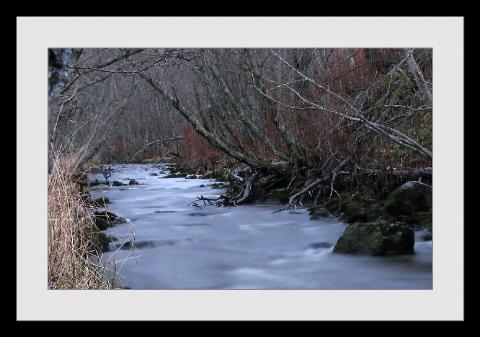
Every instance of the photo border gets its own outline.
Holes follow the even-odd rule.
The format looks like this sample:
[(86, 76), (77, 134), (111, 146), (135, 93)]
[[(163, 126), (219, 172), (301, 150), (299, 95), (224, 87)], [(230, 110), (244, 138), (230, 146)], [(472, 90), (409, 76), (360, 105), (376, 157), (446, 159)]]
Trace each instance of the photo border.
[[(57, 17), (18, 17), (17, 22), (17, 314), (17, 319), (160, 320), (199, 319), (216, 320), (261, 320), (265, 319), (284, 320), (458, 320), (463, 318), (463, 78), (463, 18), (459, 17), (251, 17)], [(375, 48), (433, 48), (433, 88), (434, 96), (433, 133), (434, 172), (433, 179), (433, 221), (435, 229), (433, 290), (247, 290), (142, 290), (130, 291), (114, 290), (60, 291), (47, 289), (47, 260), (44, 252), (47, 245), (45, 226), (39, 219), (47, 218), (47, 49), (63, 47), (204, 47), (215, 48), (244, 47), (279, 48), (286, 47)]]

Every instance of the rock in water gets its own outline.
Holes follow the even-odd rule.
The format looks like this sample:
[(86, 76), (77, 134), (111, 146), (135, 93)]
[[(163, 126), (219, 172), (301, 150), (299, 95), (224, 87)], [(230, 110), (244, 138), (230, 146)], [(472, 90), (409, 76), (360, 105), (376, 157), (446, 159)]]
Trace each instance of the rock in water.
[(113, 181), (112, 184), (112, 186), (124, 186), (125, 184), (119, 181)]
[(432, 204), (432, 188), (418, 182), (413, 181), (409, 181), (396, 189), (388, 196), (385, 202), (384, 207), (384, 211), (394, 216), (403, 215), (410, 215), (411, 213), (431, 210)]
[(95, 224), (98, 228), (100, 230), (105, 230), (108, 228), (112, 227), (116, 224), (124, 223), (127, 221), (123, 218), (119, 217), (115, 214), (107, 211), (103, 211), (99, 212), (94, 212), (94, 218)]
[(355, 223), (348, 226), (337, 242), (333, 250), (334, 253), (360, 254), (377, 255), (393, 255), (414, 254), (414, 233), (410, 226), (404, 224), (379, 222), (374, 224), (362, 223)]
[(106, 252), (110, 250), (109, 247), (109, 243), (117, 240), (115, 237), (107, 235), (103, 232), (97, 231), (92, 234), (92, 237), (95, 249), (100, 252)]
[(105, 207), (105, 205), (110, 203), (110, 200), (106, 197), (101, 197), (96, 199), (91, 203), (97, 207)]
[(129, 181), (129, 185), (139, 185), (139, 183), (134, 179), (130, 179)]
[(311, 220), (315, 220), (324, 217), (328, 217), (331, 215), (329, 211), (324, 207), (323, 206), (319, 206), (317, 207), (313, 207), (309, 209), (310, 218)]
[(328, 242), (314, 242), (309, 245), (310, 248), (315, 249), (325, 248), (329, 248), (333, 245)]

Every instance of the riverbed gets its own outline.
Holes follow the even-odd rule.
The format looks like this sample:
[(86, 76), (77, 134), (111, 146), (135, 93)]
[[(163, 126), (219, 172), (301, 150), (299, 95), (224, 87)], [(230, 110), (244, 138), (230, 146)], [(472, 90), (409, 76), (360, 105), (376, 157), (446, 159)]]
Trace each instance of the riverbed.
[[(347, 225), (332, 217), (319, 220), (310, 220), (306, 209), (273, 213), (281, 204), (242, 205), (237, 207), (193, 206), (192, 202), (199, 196), (216, 197), (226, 190), (211, 188), (216, 181), (207, 179), (165, 178), (169, 172), (166, 165), (140, 164), (118, 164), (113, 166), (111, 181), (116, 180), (128, 184), (129, 179), (135, 179), (140, 185), (111, 186), (101, 185), (92, 187), (91, 193), (93, 198), (106, 197), (111, 201), (107, 209), (126, 219), (127, 223), (110, 228), (104, 233), (116, 237), (118, 241), (110, 242), (110, 251), (105, 252), (102, 259), (116, 274), (116, 284), (133, 289), (432, 289), (432, 241), (422, 241), (422, 232), (416, 232), (415, 255), (384, 257), (357, 256), (332, 253), (333, 246)], [(91, 175), (90, 179), (104, 180), (101, 175)], [(132, 248), (127, 242), (133, 242)]]

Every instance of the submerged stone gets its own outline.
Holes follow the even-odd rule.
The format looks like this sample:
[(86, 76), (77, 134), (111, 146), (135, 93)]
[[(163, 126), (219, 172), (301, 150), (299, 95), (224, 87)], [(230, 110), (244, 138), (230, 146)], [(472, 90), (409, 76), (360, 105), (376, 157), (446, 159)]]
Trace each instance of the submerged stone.
[(327, 242), (314, 242), (316, 243), (311, 243), (309, 246), (310, 248), (315, 249), (325, 248), (329, 248), (333, 246), (331, 243)]
[(174, 226), (187, 227), (204, 226), (210, 226), (210, 224), (206, 223), (194, 223), (190, 224), (186, 223), (188, 224), (178, 224)]
[(126, 250), (135, 249), (153, 248), (159, 246), (167, 246), (174, 245), (176, 241), (172, 240), (167, 240), (157, 241), (153, 240), (135, 241), (134, 241), (129, 240), (125, 242), (120, 244), (116, 244), (116, 249)]
[(139, 185), (139, 184), (135, 179), (130, 179), (129, 182), (128, 186), (129, 185)]
[(194, 212), (187, 214), (190, 216), (206, 216), (210, 215), (210, 214), (198, 212)]
[(223, 189), (228, 187), (230, 185), (223, 183), (214, 183), (210, 185), (207, 186), (213, 189)]

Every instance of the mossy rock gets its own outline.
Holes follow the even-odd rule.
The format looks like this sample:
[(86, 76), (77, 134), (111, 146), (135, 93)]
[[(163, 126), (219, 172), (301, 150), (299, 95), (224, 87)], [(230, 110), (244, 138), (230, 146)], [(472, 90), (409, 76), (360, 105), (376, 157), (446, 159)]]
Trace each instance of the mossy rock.
[(325, 208), (333, 215), (337, 217), (341, 215), (341, 210), (342, 200), (338, 198), (329, 198), (324, 204)]
[(314, 249), (322, 249), (322, 248), (326, 249), (332, 247), (332, 244), (328, 242), (323, 241), (321, 242), (315, 242), (310, 244), (309, 247), (309, 248)]
[(348, 226), (342, 235), (338, 240), (333, 250), (334, 253), (359, 254), (375, 255), (376, 256), (414, 254), (414, 244), (415, 240), (414, 233), (411, 227), (405, 224), (397, 223), (389, 223), (380, 221), (376, 223), (355, 223)]
[(349, 223), (360, 222), (371, 222), (376, 220), (380, 217), (382, 208), (381, 203), (375, 200), (365, 198), (359, 199), (353, 198), (355, 199), (345, 200), (341, 203), (340, 208), (341, 214), (340, 218), (345, 221)]
[(116, 240), (116, 238), (115, 238), (97, 230), (94, 230), (91, 235), (91, 242), (94, 249), (98, 252), (104, 252), (109, 251), (109, 243)]
[(123, 218), (122, 218), (111, 212), (105, 211), (100, 211), (98, 212), (94, 212), (94, 220), (96, 227), (100, 230), (105, 230), (109, 228), (114, 226), (116, 224), (124, 223), (127, 221)]
[(391, 192), (385, 201), (384, 206), (384, 211), (389, 214), (394, 216), (407, 215), (417, 212), (427, 212), (431, 210), (432, 206), (432, 191), (431, 187), (425, 185), (414, 181), (409, 181)]
[(228, 188), (229, 185), (224, 183), (218, 182), (219, 183), (214, 183), (210, 185), (207, 186), (211, 188), (214, 189), (221, 189)]
[(106, 197), (100, 197), (96, 199), (92, 201), (91, 200), (91, 204), (96, 207), (104, 207), (107, 205), (105, 204), (110, 204), (110, 200)]
[(432, 211), (430, 210), (428, 211), (424, 211), (414, 212), (410, 214), (406, 215), (402, 215), (396, 216), (397, 221), (400, 221), (405, 223), (416, 229), (426, 229), (430, 231), (431, 233), (432, 229)]
[(317, 206), (309, 209), (310, 219), (311, 220), (316, 220), (321, 218), (330, 217), (331, 215), (327, 208), (323, 206)]
[(349, 223), (360, 222), (368, 222), (368, 211), (366, 207), (362, 203), (355, 201), (346, 201), (341, 205), (340, 209), (342, 212), (341, 220), (343, 220)]

